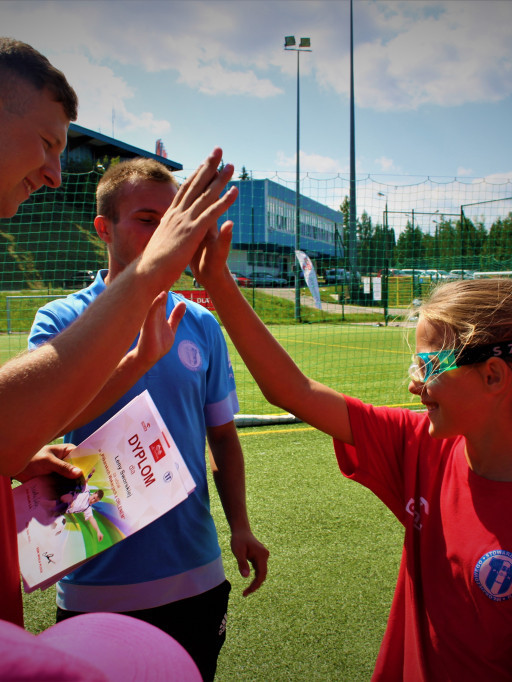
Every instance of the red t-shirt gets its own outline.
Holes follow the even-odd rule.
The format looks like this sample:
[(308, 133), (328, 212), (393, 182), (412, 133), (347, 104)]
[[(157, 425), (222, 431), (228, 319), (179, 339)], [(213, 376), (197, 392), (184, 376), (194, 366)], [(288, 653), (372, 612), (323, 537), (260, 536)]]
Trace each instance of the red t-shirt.
[(373, 407), (347, 397), (351, 425), (355, 446), (349, 446), (335, 440), (334, 445), (340, 469), (344, 475), (367, 486), (385, 503), (405, 527), (404, 546), (398, 580), (387, 627), (372, 679), (387, 682), (501, 681), (512, 679), (512, 482), (496, 482), (478, 476), (468, 466), (462, 437), (443, 440), (432, 439), (428, 433), (428, 415), (407, 410)]
[(0, 568), (0, 619), (8, 621), (23, 626), (23, 613), (18, 556), (16, 526), (10, 478), (0, 475), (0, 545), (1, 549)]

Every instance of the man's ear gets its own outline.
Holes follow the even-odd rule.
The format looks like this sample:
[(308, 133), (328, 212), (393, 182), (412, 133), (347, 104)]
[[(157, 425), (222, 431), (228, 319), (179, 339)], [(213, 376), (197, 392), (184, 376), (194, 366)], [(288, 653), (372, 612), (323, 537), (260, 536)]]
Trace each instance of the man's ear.
[(99, 237), (107, 244), (111, 243), (112, 239), (111, 232), (111, 221), (103, 215), (97, 215), (94, 220), (94, 226)]

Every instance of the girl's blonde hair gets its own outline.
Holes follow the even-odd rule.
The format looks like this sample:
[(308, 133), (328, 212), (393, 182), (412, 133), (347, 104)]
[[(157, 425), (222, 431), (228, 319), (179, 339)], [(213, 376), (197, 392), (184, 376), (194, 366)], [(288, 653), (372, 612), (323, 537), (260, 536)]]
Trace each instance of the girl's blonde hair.
[(512, 340), (512, 279), (491, 278), (474, 280), (458, 280), (440, 285), (434, 289), (428, 299), (423, 302), (418, 310), (418, 315), (439, 329), (454, 335), (456, 344), (460, 347), (473, 346), (503, 341)]

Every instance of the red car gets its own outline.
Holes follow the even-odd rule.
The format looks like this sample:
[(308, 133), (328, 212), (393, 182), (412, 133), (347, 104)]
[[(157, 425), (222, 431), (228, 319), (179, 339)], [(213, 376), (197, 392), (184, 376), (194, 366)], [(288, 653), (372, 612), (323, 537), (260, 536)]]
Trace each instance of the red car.
[(231, 273), (237, 284), (241, 287), (252, 287), (253, 285), (252, 280), (249, 278), (245, 276), (235, 272)]

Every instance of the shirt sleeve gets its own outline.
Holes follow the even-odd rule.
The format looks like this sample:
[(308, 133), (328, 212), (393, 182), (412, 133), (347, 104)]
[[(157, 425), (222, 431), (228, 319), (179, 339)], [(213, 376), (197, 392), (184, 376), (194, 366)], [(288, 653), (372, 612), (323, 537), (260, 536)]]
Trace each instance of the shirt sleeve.
[(226, 343), (220, 327), (214, 318), (215, 324), (213, 334), (211, 355), (206, 378), (206, 397), (204, 413), (206, 426), (217, 426), (225, 424), (233, 420), (235, 414), (239, 409), (239, 404), (237, 396), (233, 369)]
[(28, 347), (31, 350), (48, 341), (64, 330), (67, 325), (62, 320), (58, 313), (50, 305), (39, 309), (35, 316), (28, 338)]
[(423, 414), (404, 409), (370, 406), (354, 398), (346, 397), (354, 443), (353, 447), (334, 439), (334, 446), (338, 464), (343, 475), (362, 484), (374, 492), (403, 524), (406, 517), (405, 506), (405, 491), (416, 476), (417, 463), (420, 452), (422, 440), (431, 438), (428, 434), (428, 418)]

